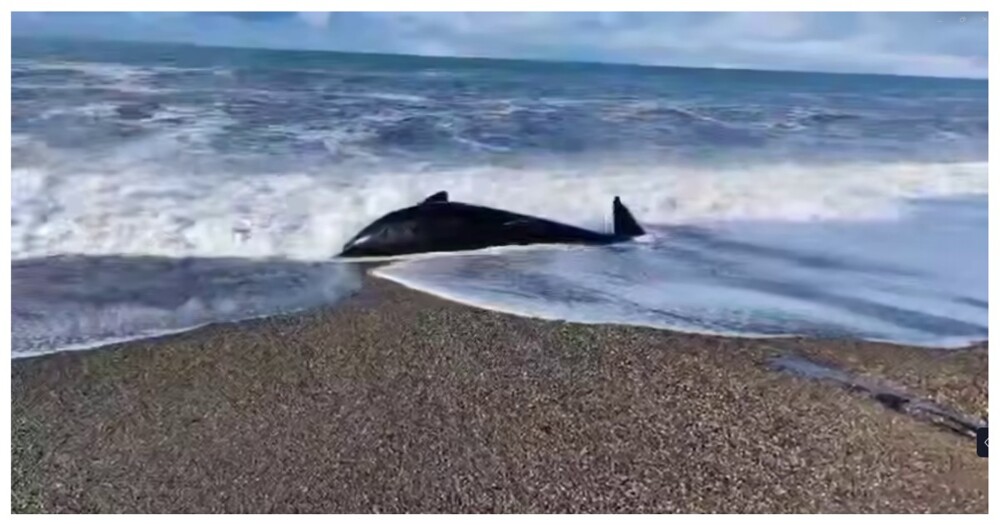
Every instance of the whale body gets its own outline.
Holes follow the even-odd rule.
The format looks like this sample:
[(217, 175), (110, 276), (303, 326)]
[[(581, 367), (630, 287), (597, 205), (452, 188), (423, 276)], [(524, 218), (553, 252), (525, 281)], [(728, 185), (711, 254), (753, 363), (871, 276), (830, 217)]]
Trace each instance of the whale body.
[(488, 247), (537, 244), (609, 244), (626, 241), (646, 233), (617, 196), (613, 199), (614, 232), (602, 233), (550, 220), (483, 206), (450, 201), (447, 192), (441, 191), (428, 197), (417, 205), (390, 212), (364, 228), (346, 243), (339, 257), (393, 256), (423, 253), (474, 250)]

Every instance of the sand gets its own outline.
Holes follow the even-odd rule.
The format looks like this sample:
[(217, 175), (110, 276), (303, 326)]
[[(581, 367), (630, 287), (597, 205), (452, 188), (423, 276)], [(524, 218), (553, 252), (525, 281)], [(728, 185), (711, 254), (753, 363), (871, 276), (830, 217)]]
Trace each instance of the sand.
[(185, 334), (12, 362), (13, 508), (15, 512), (855, 512), (987, 512), (987, 462), (976, 456), (974, 439), (892, 409), (833, 384), (769, 369), (767, 360), (782, 353), (800, 355), (890, 384), (974, 418), (987, 417), (987, 345), (952, 352), (882, 344), (790, 339), (755, 340), (683, 334), (638, 327), (572, 324), (517, 317), (455, 304), (376, 279), (367, 279), (361, 292), (333, 308), (296, 315), (202, 328)]

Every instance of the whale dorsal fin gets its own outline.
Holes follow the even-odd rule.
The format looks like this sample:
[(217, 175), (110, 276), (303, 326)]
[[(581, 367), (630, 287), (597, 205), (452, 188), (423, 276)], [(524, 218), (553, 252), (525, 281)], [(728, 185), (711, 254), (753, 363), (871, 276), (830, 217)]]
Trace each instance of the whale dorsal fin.
[(447, 191), (439, 191), (427, 197), (421, 204), (440, 202), (448, 202), (448, 195)]
[(646, 233), (622, 202), (617, 195), (613, 201), (613, 210), (614, 234), (623, 237), (638, 237)]

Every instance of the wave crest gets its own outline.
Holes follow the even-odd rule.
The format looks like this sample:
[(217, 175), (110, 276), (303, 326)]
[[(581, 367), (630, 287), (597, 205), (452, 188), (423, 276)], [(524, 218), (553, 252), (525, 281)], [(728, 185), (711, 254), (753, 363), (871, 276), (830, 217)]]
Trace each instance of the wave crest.
[(110, 254), (186, 256), (282, 257), (305, 260), (325, 259), (338, 252), (344, 241), (370, 221), (394, 209), (410, 205), (438, 190), (447, 189), (456, 200), (480, 203), (603, 230), (613, 195), (620, 195), (644, 224), (692, 224), (725, 221), (797, 221), (894, 219), (905, 211), (907, 199), (987, 194), (987, 163), (947, 164), (848, 164), (836, 166), (778, 165), (717, 169), (671, 166), (617, 166), (544, 169), (539, 167), (520, 169), (487, 166), (428, 172), (417, 168), (377, 173), (220, 173), (197, 176), (157, 171), (145, 163), (101, 170), (78, 166), (15, 168), (12, 209), (12, 258), (67, 254)]

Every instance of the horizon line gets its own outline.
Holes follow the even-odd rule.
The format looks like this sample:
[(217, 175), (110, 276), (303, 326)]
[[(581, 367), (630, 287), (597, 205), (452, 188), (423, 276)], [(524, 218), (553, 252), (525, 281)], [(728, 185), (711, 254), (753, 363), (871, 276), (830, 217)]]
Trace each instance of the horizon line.
[(546, 58), (526, 58), (455, 55), (436, 55), (331, 49), (322, 48), (275, 47), (254, 45), (220, 44), (210, 44), (172, 40), (137, 40), (124, 38), (38, 35), (17, 35), (11, 34), (12, 54), (15, 40), (48, 40), (78, 42), (117, 43), (144, 45), (169, 45), (216, 49), (249, 50), (340, 54), (349, 55), (361, 55), (425, 59), (470, 60), (505, 62), (520, 62), (552, 64), (590, 65), (606, 67), (622, 67), (644, 69), (681, 69), (732, 72), (760, 72), (786, 74), (818, 74), (848, 76), (884, 77), (988, 82), (988, 75), (983, 77), (971, 77), (932, 75), (921, 75), (894, 73), (852, 72), (795, 69), (759, 69), (744, 67), (695, 66), (586, 60), (566, 60)]

